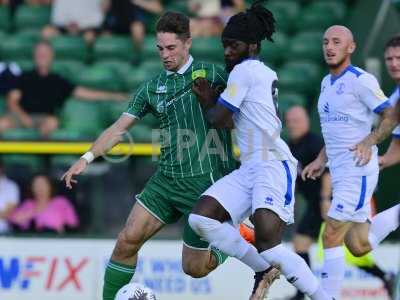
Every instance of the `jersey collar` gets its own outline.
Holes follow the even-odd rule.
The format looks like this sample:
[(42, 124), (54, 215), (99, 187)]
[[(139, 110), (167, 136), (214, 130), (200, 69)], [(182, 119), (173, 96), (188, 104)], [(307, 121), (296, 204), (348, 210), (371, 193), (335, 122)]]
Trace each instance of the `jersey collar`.
[(187, 71), (192, 64), (193, 62), (193, 57), (190, 55), (189, 54), (189, 58), (185, 65), (183, 65), (177, 72), (173, 72), (168, 70), (166, 70), (167, 77), (168, 76), (176, 73), (182, 75)]
[(353, 68), (354, 68), (351, 64), (349, 65), (338, 75), (337, 76), (331, 75), (330, 76), (331, 85), (333, 85), (335, 82), (337, 80), (343, 76), (346, 72)]

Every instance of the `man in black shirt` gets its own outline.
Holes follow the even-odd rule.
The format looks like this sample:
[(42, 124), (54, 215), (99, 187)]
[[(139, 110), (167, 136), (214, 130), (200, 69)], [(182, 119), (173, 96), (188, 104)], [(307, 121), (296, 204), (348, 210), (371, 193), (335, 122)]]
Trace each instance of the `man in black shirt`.
[[(288, 144), (291, 151), (294, 156), (298, 161), (298, 177), (296, 183), (296, 192), (302, 194), (306, 201), (305, 211), (298, 225), (293, 243), (295, 251), (310, 265), (309, 250), (311, 246), (318, 238), (322, 223), (330, 206), (332, 189), (330, 176), (328, 172), (316, 180), (311, 180), (303, 181), (300, 176), (304, 166), (308, 165), (317, 156), (324, 145), (322, 138), (318, 135), (311, 132), (309, 118), (304, 108), (300, 106), (295, 106), (288, 110), (285, 117), (288, 130), (289, 138)], [(355, 265), (359, 268), (370, 274), (379, 278), (383, 281), (385, 289), (390, 293), (393, 280), (391, 274), (385, 273), (378, 265), (374, 264), (370, 266), (362, 265)], [(296, 295), (291, 298), (291, 300), (297, 300), (304, 299), (304, 294), (298, 291)], [(357, 263), (356, 260), (349, 263)]]
[(35, 48), (34, 55), (35, 69), (22, 74), (18, 81), (16, 88), (10, 91), (7, 96), (7, 102), (9, 113), (4, 117), (0, 118), (0, 133), (8, 129), (20, 127), (31, 128), (37, 128), (42, 136), (47, 136), (58, 127), (58, 119), (56, 115), (62, 107), (66, 99), (71, 96), (85, 100), (101, 101), (102, 100), (112, 100), (121, 101), (126, 100), (126, 96), (122, 94), (94, 90), (79, 86), (75, 86), (68, 80), (50, 71), (54, 56), (53, 50), (50, 44), (46, 42), (39, 42)]

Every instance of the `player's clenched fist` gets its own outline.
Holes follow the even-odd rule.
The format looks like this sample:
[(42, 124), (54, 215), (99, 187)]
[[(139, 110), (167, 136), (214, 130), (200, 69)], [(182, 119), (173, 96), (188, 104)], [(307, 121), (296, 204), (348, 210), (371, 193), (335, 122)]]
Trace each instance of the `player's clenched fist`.
[(193, 83), (192, 89), (194, 93), (197, 97), (200, 103), (207, 104), (207, 103), (212, 101), (212, 105), (214, 102), (218, 97), (218, 92), (212, 88), (209, 82), (204, 78), (197, 78)]
[(69, 169), (61, 178), (62, 181), (65, 181), (66, 187), (69, 187), (67, 188), (72, 189), (72, 184), (78, 183), (77, 182), (77, 180), (73, 178), (73, 176), (81, 174), (86, 168), (88, 164), (86, 160), (82, 158), (79, 159), (79, 160), (72, 165)]
[(302, 172), (301, 176), (303, 180), (304, 181), (310, 178), (314, 180), (322, 175), (325, 169), (326, 163), (324, 162), (318, 158), (316, 159), (305, 167)]

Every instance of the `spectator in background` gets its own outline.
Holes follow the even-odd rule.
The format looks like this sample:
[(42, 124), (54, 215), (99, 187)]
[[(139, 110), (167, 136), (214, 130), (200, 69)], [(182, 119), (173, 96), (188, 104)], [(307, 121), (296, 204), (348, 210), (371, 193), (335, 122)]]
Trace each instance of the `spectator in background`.
[(45, 137), (58, 128), (59, 122), (58, 118), (56, 114), (61, 108), (66, 99), (71, 96), (85, 100), (91, 101), (110, 100), (123, 101), (127, 98), (124, 94), (93, 90), (80, 86), (76, 86), (66, 79), (58, 75), (50, 72), (54, 56), (53, 49), (49, 43), (42, 41), (36, 45), (34, 52), (35, 69), (31, 71), (23, 73), (18, 81), (17, 88), (9, 92), (7, 98), (8, 110), (8, 114), (0, 119), (0, 133), (8, 129), (21, 127), (38, 129), (41, 135)]
[(91, 44), (95, 41), (96, 33), (100, 30), (104, 17), (103, 0), (54, 0), (52, 6), (51, 21), (51, 25), (46, 26), (42, 31), (42, 38), (49, 39), (60, 34), (82, 35), (87, 44)]
[(219, 36), (221, 33), (223, 28), (223, 24), (220, 19), (221, 7), (220, 0), (210, 0), (206, 1), (202, 0), (189, 0), (188, 3), (189, 7), (189, 11), (196, 15), (190, 19), (190, 27), (191, 33), (193, 37), (202, 37)]
[(20, 194), (18, 185), (7, 177), (1, 159), (0, 162), (0, 235), (8, 232), (9, 230), (8, 218), (9, 218), (18, 204)]
[(140, 50), (142, 46), (145, 35), (145, 24), (146, 12), (156, 14), (161, 14), (163, 10), (163, 7), (160, 0), (105, 0), (107, 13), (103, 27), (105, 33), (124, 34), (130, 34), (136, 49)]
[(245, 10), (245, 8), (246, 4), (244, 0), (220, 0), (221, 7), (220, 18), (223, 24), (226, 25), (230, 17), (237, 13)]
[(17, 228), (23, 231), (30, 231), (32, 230), (38, 232), (50, 231), (59, 233), (63, 233), (69, 228), (77, 228), (79, 224), (78, 218), (74, 208), (70, 202), (66, 197), (54, 194), (53, 186), (49, 177), (43, 174), (40, 174), (33, 177), (30, 188), (31, 197), (23, 201), (23, 202), (13, 213), (9, 219), (12, 224)]

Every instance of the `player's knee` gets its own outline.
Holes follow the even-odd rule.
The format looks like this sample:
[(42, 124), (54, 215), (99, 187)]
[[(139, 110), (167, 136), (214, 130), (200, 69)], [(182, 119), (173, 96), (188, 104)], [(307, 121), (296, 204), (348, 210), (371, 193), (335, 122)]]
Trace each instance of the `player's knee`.
[(192, 260), (183, 260), (182, 263), (182, 268), (185, 274), (186, 274), (194, 278), (201, 278), (207, 276), (209, 272), (206, 268), (197, 262)]
[(132, 249), (139, 249), (140, 247), (143, 243), (143, 235), (138, 231), (134, 229), (129, 227), (126, 227), (119, 233), (118, 238), (118, 243), (122, 244), (124, 247)]
[(191, 228), (199, 235), (204, 237), (204, 236), (218, 228), (218, 226), (222, 224), (216, 220), (196, 214), (191, 214), (189, 215), (188, 222)]

